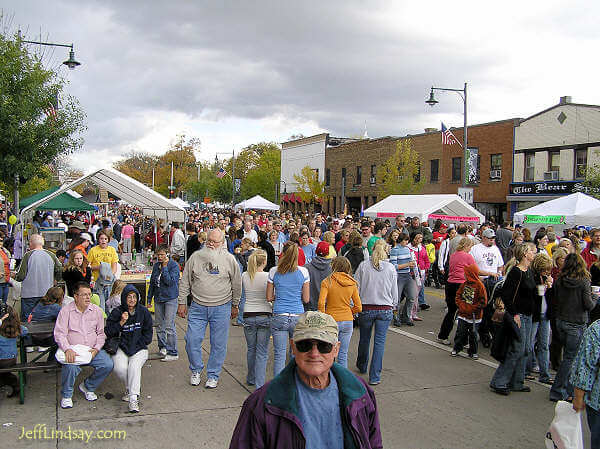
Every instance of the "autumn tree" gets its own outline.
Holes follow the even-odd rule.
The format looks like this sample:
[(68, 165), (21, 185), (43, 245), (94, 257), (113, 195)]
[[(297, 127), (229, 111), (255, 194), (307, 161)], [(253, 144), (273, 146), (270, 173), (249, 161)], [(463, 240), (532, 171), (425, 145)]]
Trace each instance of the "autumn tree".
[(325, 182), (323, 181), (319, 181), (317, 171), (308, 166), (303, 167), (299, 175), (295, 173), (294, 178), (297, 184), (297, 194), (299, 195), (303, 202), (308, 203), (311, 211), (314, 210), (314, 202), (322, 200), (325, 196), (324, 190)]
[(137, 152), (133, 150), (126, 154), (124, 159), (118, 161), (113, 164), (114, 168), (124, 174), (131, 177), (144, 184), (151, 186), (152, 184), (152, 170), (158, 166), (159, 159), (157, 156), (147, 152)]
[(417, 194), (422, 190), (425, 181), (420, 172), (421, 167), (419, 159), (419, 155), (412, 147), (412, 143), (410, 139), (402, 139), (397, 142), (395, 151), (389, 159), (377, 169), (377, 175), (379, 186), (379, 196), (382, 198), (395, 194)]

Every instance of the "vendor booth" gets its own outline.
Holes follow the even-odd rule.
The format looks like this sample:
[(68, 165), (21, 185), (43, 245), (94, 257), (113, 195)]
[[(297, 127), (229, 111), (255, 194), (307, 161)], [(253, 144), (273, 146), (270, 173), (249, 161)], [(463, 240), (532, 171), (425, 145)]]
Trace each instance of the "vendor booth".
[(398, 215), (403, 215), (407, 217), (418, 217), (423, 222), (433, 223), (435, 220), (440, 219), (447, 223), (453, 223), (466, 222), (476, 224), (485, 222), (485, 217), (456, 194), (433, 194), (431, 195), (391, 195), (368, 208), (364, 210), (364, 215), (368, 217), (389, 219), (392, 220)]
[(600, 226), (600, 200), (580, 192), (554, 199), (537, 205), (528, 209), (515, 213), (513, 217), (514, 224), (520, 224), (530, 229), (536, 229), (543, 226), (551, 225), (557, 230), (573, 227), (578, 225), (596, 227)]
[(256, 195), (256, 196), (241, 202), (235, 205), (235, 209), (237, 210), (241, 209), (245, 210), (249, 209), (258, 210), (279, 210), (280, 208), (279, 206), (267, 200), (260, 195)]

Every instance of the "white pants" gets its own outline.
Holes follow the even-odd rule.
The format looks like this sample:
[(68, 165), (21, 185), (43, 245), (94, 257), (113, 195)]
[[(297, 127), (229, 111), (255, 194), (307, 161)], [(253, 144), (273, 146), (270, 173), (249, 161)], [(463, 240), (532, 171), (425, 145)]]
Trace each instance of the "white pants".
[(114, 364), (114, 371), (118, 378), (126, 384), (128, 393), (139, 396), (141, 387), (141, 371), (143, 366), (148, 358), (148, 350), (146, 349), (141, 350), (129, 357), (119, 348), (116, 354), (112, 356)]
[(131, 253), (132, 251), (132, 238), (125, 238), (123, 239), (122, 240), (122, 249), (123, 253)]

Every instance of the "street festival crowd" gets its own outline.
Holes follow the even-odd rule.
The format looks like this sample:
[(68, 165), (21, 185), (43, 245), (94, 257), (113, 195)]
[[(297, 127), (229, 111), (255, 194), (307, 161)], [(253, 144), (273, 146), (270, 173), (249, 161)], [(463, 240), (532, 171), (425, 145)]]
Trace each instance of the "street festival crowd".
[[(552, 226), (541, 227), (534, 233), (524, 227), (486, 222), (475, 228), (465, 223), (421, 223), (418, 218), (399, 215), (391, 220), (339, 215), (245, 212), (226, 210), (191, 210), (185, 223), (167, 224), (147, 219), (133, 206), (115, 206), (106, 218), (83, 214), (36, 213), (26, 242), (16, 226), (8, 224), (5, 212), (0, 212), (0, 297), (2, 301), (0, 333), (0, 369), (16, 364), (18, 338), (22, 338), (30, 353), (36, 346), (61, 364), (61, 408), (73, 408), (72, 396), (81, 366), (90, 365), (94, 371), (76, 387), (89, 402), (98, 399), (94, 391), (113, 370), (123, 384), (129, 412), (140, 411), (141, 372), (156, 328), (159, 351), (165, 363), (179, 360), (175, 316), (187, 318), (185, 345), (190, 371), (190, 385), (199, 386), (206, 363), (205, 388), (216, 388), (226, 355), (230, 325), (243, 326), (247, 347), (247, 385), (257, 387), (244, 404), (229, 447), (383, 447), (373, 387), (386, 379), (381, 377), (388, 326), (411, 327), (424, 320), (429, 306), (425, 299), (425, 286), (445, 290), (446, 311), (436, 341), (452, 347), (451, 357), (464, 351), (475, 360), (481, 344), (500, 362), (490, 382), (490, 390), (500, 395), (531, 391), (526, 379), (551, 385), (548, 399), (571, 401), (576, 412), (585, 409), (594, 447), (600, 447), (600, 384), (597, 380), (600, 350), (600, 230), (581, 227), (555, 232)], [(147, 301), (154, 300), (155, 312), (152, 318), (135, 287), (119, 280), (119, 259), (124, 253), (143, 254), (149, 249), (153, 264)], [(63, 227), (68, 237), (67, 251), (46, 251), (40, 227)], [(32, 340), (20, 323), (55, 320), (54, 334)], [(368, 381), (348, 371), (349, 345), (355, 326), (360, 334), (357, 359), (350, 362)], [(18, 394), (19, 383), (13, 373), (0, 371), (0, 385), (8, 387), (9, 397)], [(14, 279), (21, 283), (20, 314), (6, 301)], [(209, 326), (210, 354), (205, 364), (201, 344)], [(273, 380), (266, 382), (266, 371), (272, 340)], [(17, 261), (11, 272), (11, 257)]]

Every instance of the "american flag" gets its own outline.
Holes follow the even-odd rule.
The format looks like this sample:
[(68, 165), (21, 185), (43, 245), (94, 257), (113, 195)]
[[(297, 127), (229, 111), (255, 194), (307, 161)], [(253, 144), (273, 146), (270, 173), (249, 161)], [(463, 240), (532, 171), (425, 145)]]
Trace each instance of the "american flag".
[(441, 124), (441, 130), (442, 144), (450, 145), (457, 144), (459, 144), (462, 148), (462, 145), (454, 135), (445, 125), (442, 121)]
[(218, 178), (222, 178), (228, 173), (222, 168), (221, 168), (217, 171), (216, 176)]
[(48, 107), (44, 108), (44, 112), (48, 118), (49, 119), (53, 121), (56, 120), (57, 116), (57, 109), (54, 104), (50, 103)]

